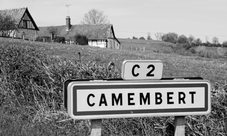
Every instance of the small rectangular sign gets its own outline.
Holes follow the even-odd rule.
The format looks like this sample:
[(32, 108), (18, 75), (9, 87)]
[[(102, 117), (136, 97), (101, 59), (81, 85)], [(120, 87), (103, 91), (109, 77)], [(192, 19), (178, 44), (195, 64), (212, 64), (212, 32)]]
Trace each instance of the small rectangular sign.
[(211, 111), (210, 102), (210, 85), (209, 81), (203, 80), (192, 80), (172, 81), (168, 80), (164, 81), (151, 81), (145, 80), (139, 81), (131, 80), (129, 81), (73, 81), (67, 85), (67, 111), (71, 118), (76, 119), (91, 119), (114, 118), (138, 117), (153, 116), (173, 116), (196, 115), (207, 114)]
[(128, 80), (146, 79), (160, 79), (162, 78), (163, 68), (163, 63), (159, 60), (125, 60), (122, 65), (122, 78)]

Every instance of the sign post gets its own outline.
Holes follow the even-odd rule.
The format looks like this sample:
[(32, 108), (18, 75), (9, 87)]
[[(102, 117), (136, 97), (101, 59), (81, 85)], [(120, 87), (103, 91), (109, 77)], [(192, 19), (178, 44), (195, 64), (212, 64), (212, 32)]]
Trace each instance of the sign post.
[(102, 119), (94, 119), (92, 120), (91, 121), (91, 135), (89, 136), (101, 136), (102, 121)]
[(174, 136), (184, 136), (185, 134), (185, 116), (175, 116), (174, 125), (175, 123), (175, 131)]
[(86, 80), (81, 81), (75, 80), (69, 80), (64, 83), (64, 104), (70, 117), (74, 119), (91, 119), (91, 136), (101, 135), (101, 123), (103, 118), (121, 118), (140, 117), (163, 116), (175, 116), (175, 136), (181, 136), (185, 135), (185, 115), (202, 115), (210, 113), (211, 109), (210, 90), (210, 82), (206, 80), (196, 79), (191, 80), (187, 79), (181, 79), (175, 80), (162, 78), (162, 74), (163, 64), (159, 61), (124, 61), (122, 68), (122, 76), (124, 80)]

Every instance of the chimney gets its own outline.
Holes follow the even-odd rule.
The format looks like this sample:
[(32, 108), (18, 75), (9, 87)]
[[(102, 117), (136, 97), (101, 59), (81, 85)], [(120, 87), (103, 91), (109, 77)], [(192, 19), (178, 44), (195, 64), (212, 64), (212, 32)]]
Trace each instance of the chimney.
[(69, 30), (71, 27), (70, 16), (67, 16), (66, 19), (66, 31), (70, 31)]

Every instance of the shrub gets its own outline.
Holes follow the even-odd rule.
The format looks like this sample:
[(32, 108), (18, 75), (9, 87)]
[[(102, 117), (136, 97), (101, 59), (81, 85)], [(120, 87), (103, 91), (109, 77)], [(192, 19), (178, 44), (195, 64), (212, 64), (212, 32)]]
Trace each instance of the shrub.
[(51, 42), (51, 37), (47, 36), (38, 36), (35, 41), (44, 42)]
[(166, 33), (168, 34), (164, 34), (162, 37), (162, 41), (174, 43), (177, 43), (178, 35), (175, 33)]
[(74, 36), (74, 41), (76, 44), (83, 45), (88, 45), (88, 39), (85, 35), (77, 34)]
[(65, 37), (55, 37), (54, 40), (54, 42), (63, 43), (65, 43)]
[(138, 38), (141, 40), (145, 40), (145, 38), (143, 37)]
[(180, 35), (178, 39), (178, 43), (187, 43), (188, 41), (187, 42), (187, 37), (183, 35)]

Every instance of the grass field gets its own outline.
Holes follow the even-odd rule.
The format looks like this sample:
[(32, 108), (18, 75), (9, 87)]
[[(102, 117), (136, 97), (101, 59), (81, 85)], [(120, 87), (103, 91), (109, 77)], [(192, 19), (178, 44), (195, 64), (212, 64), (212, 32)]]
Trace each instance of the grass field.
[[(93, 79), (114, 78), (119, 78), (121, 74), (121, 65), (124, 60), (162, 60), (164, 65), (163, 77), (202, 77), (210, 81), (212, 85), (212, 111), (209, 115), (199, 116), (186, 116), (186, 135), (200, 136), (205, 135), (209, 136), (218, 135), (226, 135), (225, 125), (226, 113), (227, 69), (226, 58), (209, 58), (197, 56), (188, 56), (175, 54), (171, 49), (174, 45), (157, 41), (157, 42), (146, 43), (147, 41), (140, 42), (140, 40), (129, 40), (119, 39), (124, 46), (122, 50), (96, 48), (87, 46), (70, 45), (53, 43), (42, 43), (0, 38), (0, 97), (1, 103), (0, 116), (1, 128), (0, 135), (19, 135), (23, 136), (30, 135), (89, 135), (90, 131), (90, 120), (79, 120), (75, 121), (69, 118), (63, 107), (62, 85), (66, 79), (95, 78)], [(173, 133), (171, 127), (173, 127), (173, 117), (148, 117), (146, 118), (107, 119), (103, 120), (103, 126), (102, 135), (170, 135)], [(131, 47), (139, 46), (145, 46), (146, 51), (135, 50), (131, 50)], [(115, 64), (113, 68), (109, 69), (110, 61)], [(78, 53), (82, 54), (80, 58)]]

